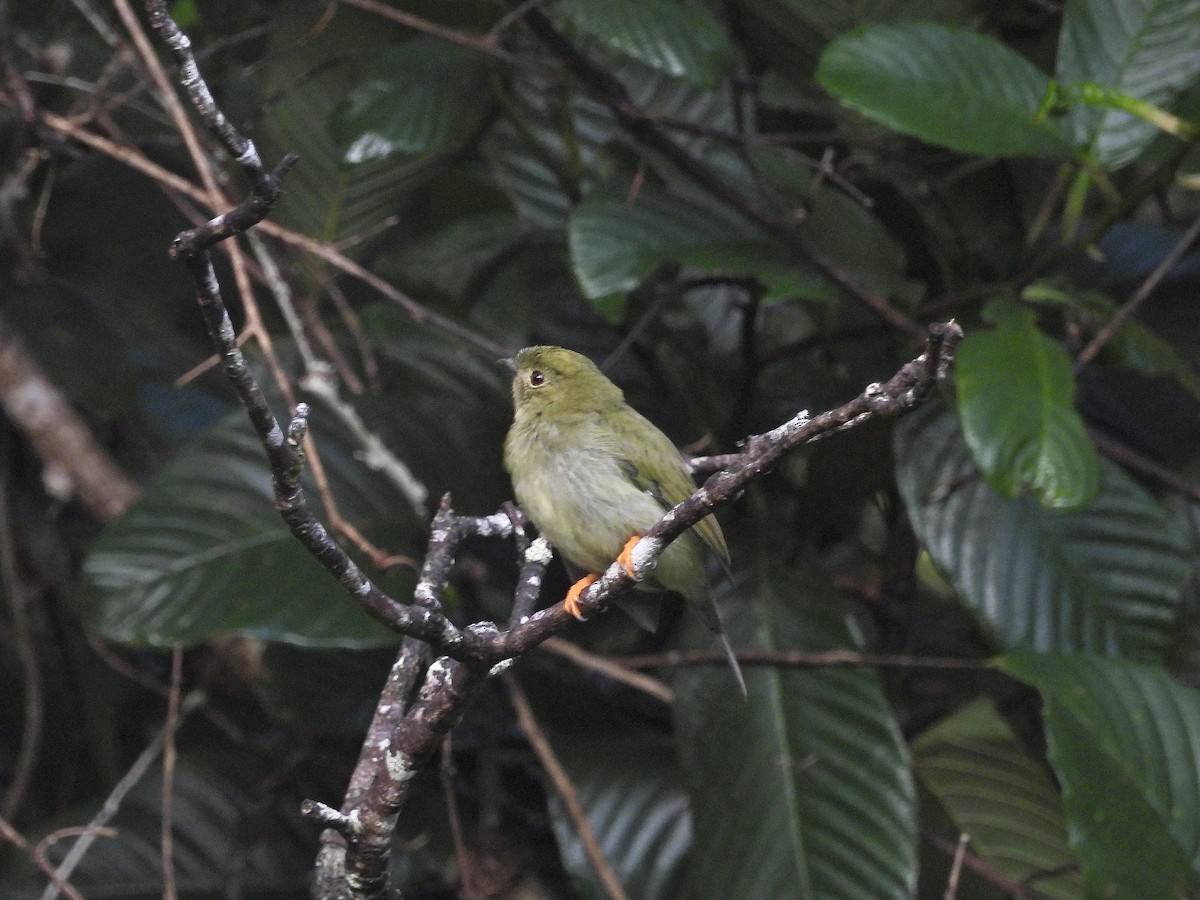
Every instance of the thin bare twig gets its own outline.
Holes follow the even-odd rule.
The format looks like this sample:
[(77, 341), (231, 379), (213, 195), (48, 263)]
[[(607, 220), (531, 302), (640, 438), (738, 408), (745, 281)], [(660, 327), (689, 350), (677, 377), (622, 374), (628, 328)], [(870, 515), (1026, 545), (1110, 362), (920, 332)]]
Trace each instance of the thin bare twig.
[(1129, 320), (1150, 296), (1161, 281), (1175, 266), (1200, 235), (1200, 216), (1198, 216), (1179, 238), (1134, 292), (1082, 350), (1076, 361), (1076, 371), (1080, 370), (1092, 361), (1102, 349)]
[(447, 733), (443, 741), (441, 762), (439, 774), (459, 871), (460, 889), (461, 895), (468, 900), (476, 900), (480, 896), (475, 886), (474, 869), (465, 841), (454, 786), (455, 769), (453, 760), (452, 743), (452, 734)]
[(173, 831), (173, 804), (177, 748), (175, 738), (179, 727), (182, 684), (183, 649), (177, 644), (172, 650), (171, 678), (166, 719), (164, 726), (163, 769), (161, 803), (160, 838), (164, 885), (163, 900), (177, 900), (178, 892), (175, 873)]
[(551, 637), (542, 643), (541, 648), (570, 661), (578, 666), (598, 673), (610, 679), (637, 689), (668, 705), (674, 703), (674, 691), (657, 679), (649, 677), (637, 671), (623, 659), (615, 659), (586, 651), (574, 644), (561, 638)]
[[(887, 654), (874, 654), (842, 649), (818, 652), (744, 650), (734, 650), (740, 665), (792, 668), (852, 667), (859, 666), (955, 670), (987, 670), (995, 667), (991, 660), (970, 658), (933, 657)], [(721, 652), (699, 651), (670, 651), (662, 653), (620, 657), (619, 663), (631, 669), (720, 665), (728, 665), (727, 657)]]
[(35, 852), (24, 838), (11, 824), (5, 817), (0, 816), (0, 836), (15, 846), (28, 856), (38, 868), (50, 881), (53, 887), (65, 894), (72, 900), (85, 900), (77, 889), (66, 881), (43, 856)]
[(954, 858), (961, 854), (963, 865), (1003, 891), (1013, 900), (1034, 900), (1035, 896), (1023, 885), (1013, 880), (990, 864), (965, 848), (959, 850), (959, 842), (946, 840), (940, 836), (922, 829), (922, 837), (934, 847)]
[[(168, 738), (168, 730), (164, 725), (109, 794), (101, 808), (88, 825), (85, 832), (71, 848), (55, 871), (61, 881), (67, 881), (79, 863), (89, 850), (96, 837), (101, 835), (103, 827), (116, 815), (127, 794), (138, 784), (162, 752)], [(184, 697), (180, 704), (178, 724), (182, 724), (190, 713), (207, 701), (203, 691), (192, 691)], [(59, 894), (57, 883), (48, 886), (39, 900), (56, 900)]]
[(565, 808), (590, 864), (597, 876), (606, 895), (611, 900), (626, 900), (626, 893), (605, 855), (583, 807), (573, 783), (542, 730), (523, 691), (515, 679), (506, 674), (504, 681), (517, 717), (518, 725), (550, 779)]
[(951, 869), (948, 876), (947, 885), (944, 895), (944, 900), (956, 900), (961, 873), (970, 837), (968, 833), (964, 832), (960, 834), (953, 859)]
[(1200, 485), (1188, 480), (1167, 467), (1148, 458), (1096, 428), (1089, 428), (1088, 433), (1100, 452), (1117, 463), (1145, 478), (1155, 481), (1169, 489), (1180, 493), (1200, 503)]
[(20, 745), (0, 810), (5, 818), (13, 818), (20, 807), (32, 778), (41, 745), (44, 719), (42, 678), (30, 616), (30, 594), (25, 588), (19, 565), (12, 525), (12, 513), (6, 473), (0, 473), (0, 582), (11, 610), (11, 632), (16, 648), (21, 671), (23, 709)]

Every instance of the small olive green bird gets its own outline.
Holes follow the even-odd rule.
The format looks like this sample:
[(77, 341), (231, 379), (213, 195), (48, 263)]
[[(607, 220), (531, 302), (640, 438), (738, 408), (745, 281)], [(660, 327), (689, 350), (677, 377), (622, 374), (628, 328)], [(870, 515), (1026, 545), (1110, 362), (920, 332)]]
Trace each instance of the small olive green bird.
[[(504, 459), (519, 503), (539, 530), (571, 564), (590, 574), (574, 584), (563, 603), (567, 610), (581, 619), (577, 597), (616, 559), (630, 569), (630, 554), (638, 539), (670, 509), (696, 490), (681, 454), (664, 433), (625, 402), (623, 392), (584, 355), (556, 346), (535, 346), (520, 350), (512, 361), (515, 417), (505, 442)], [(747, 687), (726, 636), (703, 567), (703, 549), (706, 545), (729, 570), (728, 548), (717, 520), (711, 514), (667, 546), (644, 585), (681, 594), (696, 611), (707, 628), (720, 639), (743, 694)]]

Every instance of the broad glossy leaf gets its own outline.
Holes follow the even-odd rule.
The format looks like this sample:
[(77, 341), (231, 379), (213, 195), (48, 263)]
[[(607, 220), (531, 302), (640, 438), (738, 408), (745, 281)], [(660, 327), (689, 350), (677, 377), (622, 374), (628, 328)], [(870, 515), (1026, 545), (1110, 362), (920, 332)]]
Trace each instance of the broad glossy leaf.
[(1014, 653), (1001, 659), (1003, 669), (1035, 686), (1042, 695), (1049, 756), (1063, 789), (1072, 844), (1084, 865), (1091, 891), (1098, 896), (1128, 898), (1179, 897), (1200, 887), (1200, 691), (1177, 683), (1161, 669), (1098, 657)]
[[(221, 634), (242, 633), (265, 639), (317, 646), (357, 646), (395, 642), (395, 636), (366, 615), (290, 533), (275, 508), (266, 456), (244, 413), (236, 411), (204, 435), (155, 476), (128, 512), (109, 526), (94, 543), (84, 565), (83, 615), (107, 639), (135, 645), (193, 644)], [(408, 503), (378, 475), (372, 475), (355, 456), (345, 434), (326, 432), (319, 406), (313, 416), (319, 448), (342, 513), (399, 552), (419, 553), (422, 527)], [(396, 576), (386, 582), (401, 598), (412, 586), (412, 576)], [(310, 502), (316, 503), (316, 491), (309, 487)]]
[(568, 232), (572, 263), (585, 298), (594, 299), (630, 291), (659, 266), (666, 263), (688, 263), (702, 270), (744, 274), (772, 281), (777, 291), (786, 295), (813, 291), (817, 285), (787, 264), (778, 248), (740, 223), (717, 210), (657, 191), (645, 190), (631, 204), (609, 197), (596, 197), (581, 204), (570, 217)]
[(1067, 842), (1067, 831), (1061, 799), (1043, 762), (1030, 755), (988, 699), (980, 699), (924, 732), (912, 745), (914, 773), (946, 811), (960, 833), (970, 834), (970, 849), (1014, 881), (1033, 884), (1040, 895), (1053, 900), (1075, 900), (1083, 895), (1085, 886)]
[[(579, 798), (606, 857), (629, 896), (644, 900), (671, 900), (681, 896), (692, 835), (691, 815), (676, 756), (669, 744), (594, 735), (587, 737), (552, 737), (553, 746), (579, 793)], [(583, 897), (601, 899), (607, 897), (592, 869), (576, 832), (560, 801), (551, 801), (552, 823), (566, 869), (580, 886)]]
[(899, 131), (963, 152), (989, 156), (1072, 156), (1072, 147), (1055, 123), (1036, 118), (1050, 81), (1029, 62), (993, 38), (973, 32), (918, 20), (863, 26), (836, 38), (824, 49), (817, 73), (817, 81), (839, 99), (869, 117)]
[(722, 77), (732, 59), (732, 50), (718, 24), (702, 7), (682, 5), (674, 0), (565, 0), (555, 6), (555, 11), (567, 21), (575, 32), (595, 38), (616, 52), (626, 55), (669, 76), (684, 78), (710, 88)]
[(534, 75), (519, 75), (512, 79), (506, 105), (507, 113), (490, 132), (483, 147), (497, 183), (509, 197), (520, 216), (529, 223), (540, 228), (557, 229), (563, 225), (572, 205), (588, 191), (595, 178), (595, 168), (602, 148), (613, 136), (616, 127), (612, 115), (599, 103), (573, 93), (564, 93), (559, 86)]
[(975, 459), (992, 485), (1010, 499), (1031, 490), (1045, 506), (1063, 508), (1082, 507), (1094, 497), (1100, 486), (1099, 458), (1074, 407), (1075, 382), (1068, 355), (1037, 327), (1033, 312), (1003, 302), (988, 308), (996, 329), (972, 333), (963, 340), (957, 362), (958, 409), (966, 441)]
[(1159, 658), (1166, 646), (1179, 609), (1182, 586), (1190, 570), (1186, 536), (1155, 501), (1116, 466), (1102, 460), (1100, 492), (1089, 506), (1075, 511), (1048, 510), (1029, 497), (1007, 499), (996, 493), (975, 467), (954, 416), (935, 402), (904, 418), (897, 428), (895, 446), (899, 487), (915, 531), (938, 567), (1002, 647), (1121, 654), (1135, 658)]
[[(731, 674), (722, 667), (705, 673), (685, 672), (678, 677), (675, 716), (680, 751), (692, 798), (695, 835), (690, 875), (691, 896), (702, 898), (763, 897), (816, 898), (909, 898), (915, 883), (915, 796), (905, 748), (874, 672), (864, 669), (807, 669), (747, 668), (748, 702), (739, 696)], [(822, 583), (773, 566), (751, 583), (741, 582), (723, 608), (734, 646), (768, 650), (814, 650), (862, 646), (849, 611)]]
[[(1179, 92), (1200, 77), (1200, 0), (1069, 0), (1060, 32), (1057, 77), (1064, 82), (1091, 82), (1158, 106), (1167, 107)], [(1075, 107), (1069, 115), (1077, 141), (1090, 147), (1101, 164), (1109, 168), (1116, 168), (1134, 159), (1157, 135), (1155, 126), (1121, 110)]]
[[(357, 61), (382, 53), (408, 37), (404, 30), (372, 14), (346, 7), (318, 26), (316, 11), (301, 4), (286, 4), (272, 19), (269, 50), (254, 84), (268, 99), (254, 137), (264, 158), (273, 163), (287, 153), (296, 153), (300, 160), (288, 173), (280, 200), (272, 209), (272, 219), (304, 233), (331, 241), (350, 254), (398, 214), (409, 192), (434, 176), (445, 162), (445, 154), (391, 154), (349, 166), (344, 160), (346, 145), (333, 131), (332, 121), (358, 83)], [(472, 110), (480, 98), (471, 97)]]
[(358, 59), (355, 76), (342, 102), (333, 110), (332, 133), (343, 149), (343, 161), (354, 165), (395, 155), (416, 156), (449, 152), (459, 147), (479, 129), (488, 113), (490, 102), (483, 56), (430, 36), (421, 36), (399, 44), (380, 48)]

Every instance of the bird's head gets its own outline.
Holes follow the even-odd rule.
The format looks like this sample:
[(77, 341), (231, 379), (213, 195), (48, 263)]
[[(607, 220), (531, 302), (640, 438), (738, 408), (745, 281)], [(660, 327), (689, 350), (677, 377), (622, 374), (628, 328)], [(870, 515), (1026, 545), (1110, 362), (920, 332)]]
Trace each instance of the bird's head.
[(513, 390), (514, 405), (519, 413), (545, 414), (550, 413), (557, 415), (605, 409), (625, 402), (621, 390), (607, 378), (591, 360), (579, 353), (557, 346), (534, 346), (521, 349), (511, 361), (514, 369)]

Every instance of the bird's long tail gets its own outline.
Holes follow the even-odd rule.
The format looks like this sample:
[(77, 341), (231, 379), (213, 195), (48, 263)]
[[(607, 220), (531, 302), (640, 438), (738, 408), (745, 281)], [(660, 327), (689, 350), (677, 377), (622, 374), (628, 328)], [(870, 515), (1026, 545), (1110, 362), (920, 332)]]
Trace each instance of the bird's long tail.
[(744, 698), (748, 697), (748, 692), (741, 668), (726, 634), (723, 629), (716, 634), (721, 643), (731, 668), (736, 678), (741, 692)]

